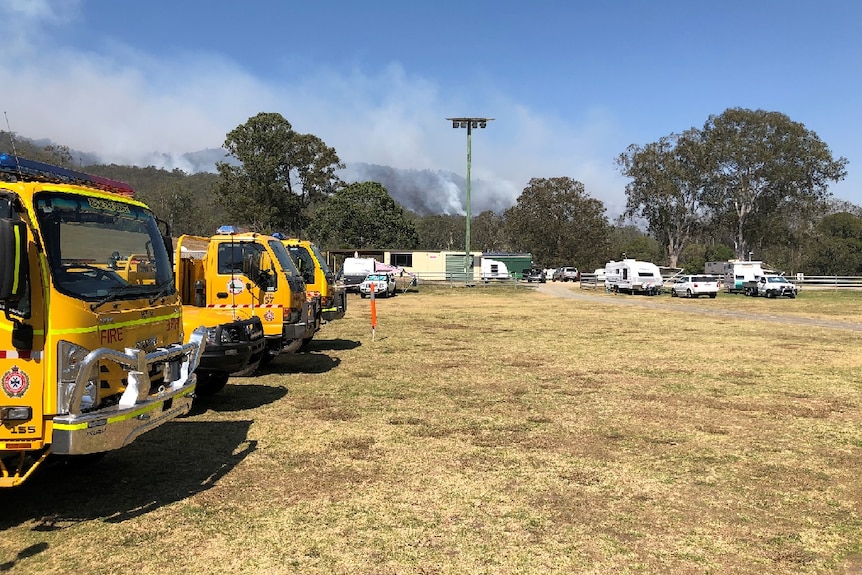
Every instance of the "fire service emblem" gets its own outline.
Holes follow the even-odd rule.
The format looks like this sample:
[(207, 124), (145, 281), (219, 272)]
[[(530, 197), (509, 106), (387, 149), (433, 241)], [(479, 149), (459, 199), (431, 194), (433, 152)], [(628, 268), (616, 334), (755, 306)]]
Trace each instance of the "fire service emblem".
[(20, 370), (18, 366), (13, 366), (10, 370), (5, 373), (2, 378), (2, 383), (3, 389), (7, 396), (11, 398), (18, 398), (23, 397), (29, 387), (30, 382), (29, 377), (26, 373)]

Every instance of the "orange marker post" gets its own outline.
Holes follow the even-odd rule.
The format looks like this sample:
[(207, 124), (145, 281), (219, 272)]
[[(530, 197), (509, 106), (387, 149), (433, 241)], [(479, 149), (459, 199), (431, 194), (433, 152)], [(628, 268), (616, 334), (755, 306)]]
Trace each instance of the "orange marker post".
[(370, 283), (370, 297), (371, 317), (372, 337), (372, 341), (374, 341), (377, 322), (376, 312), (375, 285), (374, 283)]

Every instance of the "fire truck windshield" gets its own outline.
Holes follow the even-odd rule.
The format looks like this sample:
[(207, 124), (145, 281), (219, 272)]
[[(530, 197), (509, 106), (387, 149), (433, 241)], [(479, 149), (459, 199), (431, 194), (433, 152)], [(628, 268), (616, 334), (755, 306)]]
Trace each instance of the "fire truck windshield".
[(37, 196), (35, 206), (49, 264), (56, 288), (63, 293), (89, 301), (99, 301), (109, 296), (113, 299), (125, 299), (153, 295), (172, 282), (173, 274), (168, 254), (153, 214), (147, 209), (137, 205), (105, 198), (54, 192), (43, 192)]

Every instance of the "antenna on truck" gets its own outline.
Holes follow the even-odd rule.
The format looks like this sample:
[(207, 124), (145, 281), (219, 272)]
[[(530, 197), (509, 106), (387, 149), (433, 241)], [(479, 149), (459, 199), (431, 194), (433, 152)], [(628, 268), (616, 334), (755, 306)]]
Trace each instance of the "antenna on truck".
[[(7, 127), (7, 131), (9, 135), (13, 155), (16, 159), (17, 163), (18, 156), (15, 144), (14, 134), (11, 129), (10, 123), (8, 117), (7, 113), (4, 109), (4, 117), (6, 121)], [(18, 168), (20, 172), (20, 165), (17, 165)]]

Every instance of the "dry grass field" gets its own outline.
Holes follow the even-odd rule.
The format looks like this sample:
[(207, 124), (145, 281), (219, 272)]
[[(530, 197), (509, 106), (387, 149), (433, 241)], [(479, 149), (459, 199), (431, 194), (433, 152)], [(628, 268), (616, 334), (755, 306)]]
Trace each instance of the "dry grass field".
[(279, 357), (256, 377), (232, 379), (224, 392), (197, 404), (191, 416), (165, 425), (91, 467), (46, 468), (21, 488), (0, 492), (0, 572), (42, 574), (407, 574), (732, 573), (737, 574), (862, 573), (862, 293), (806, 291), (794, 300), (767, 300), (720, 294), (716, 300), (613, 295), (548, 284), (541, 288), (426, 288), (376, 302), (379, 324), (372, 342), (369, 301), (351, 295), (347, 318), (324, 326), (306, 353)]

